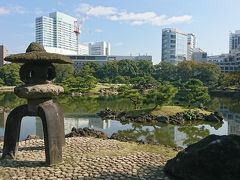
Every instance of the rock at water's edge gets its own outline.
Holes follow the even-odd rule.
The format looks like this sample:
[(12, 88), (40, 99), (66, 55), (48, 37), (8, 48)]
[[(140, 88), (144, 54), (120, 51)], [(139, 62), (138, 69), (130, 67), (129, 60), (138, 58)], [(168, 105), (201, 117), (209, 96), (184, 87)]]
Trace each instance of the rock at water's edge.
[(96, 129), (91, 129), (87, 127), (83, 128), (78, 128), (78, 129), (74, 127), (73, 127), (70, 133), (65, 135), (65, 137), (68, 137), (66, 138), (71, 137), (93, 137), (107, 139), (107, 134), (101, 131), (95, 130)]
[(164, 166), (164, 171), (169, 174), (181, 179), (192, 180), (228, 180), (240, 180), (240, 136), (236, 135), (219, 136), (215, 135), (211, 135), (196, 143), (191, 145), (187, 148), (179, 153), (178, 153), (176, 157), (168, 161), (165, 167)]

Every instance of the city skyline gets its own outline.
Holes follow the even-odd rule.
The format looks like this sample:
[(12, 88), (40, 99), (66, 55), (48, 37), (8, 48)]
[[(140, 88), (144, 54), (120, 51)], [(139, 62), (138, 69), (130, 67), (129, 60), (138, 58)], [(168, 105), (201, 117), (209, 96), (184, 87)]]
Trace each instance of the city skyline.
[[(64, 0), (48, 1), (38, 1), (30, 2), (26, 0), (19, 1), (15, 0), (10, 1), (2, 0), (0, 4), (0, 22), (1, 26), (0, 31), (1, 36), (0, 43), (6, 46), (10, 53), (14, 53), (23, 52), (28, 44), (35, 40), (35, 18), (55, 11), (59, 11), (75, 17), (83, 22), (80, 37), (80, 43), (86, 42), (107, 41), (112, 44), (112, 54), (117, 55), (131, 55), (145, 54), (152, 55), (155, 64), (160, 62), (161, 56), (161, 41), (162, 29), (167, 28), (175, 28), (185, 32), (194, 33), (198, 40), (198, 47), (208, 52), (208, 55), (215, 55), (229, 52), (229, 32), (240, 29), (240, 25), (236, 23), (236, 18), (240, 13), (237, 8), (240, 4), (237, 0), (226, 1), (224, 0), (213, 0), (210, 2), (206, 0), (198, 2), (191, 0), (187, 2), (174, 0), (134, 0), (130, 2), (126, 0), (120, 2), (107, 0), (99, 1), (94, 0), (84, 1), (68, 1)], [(225, 11), (228, 9), (232, 11)]]

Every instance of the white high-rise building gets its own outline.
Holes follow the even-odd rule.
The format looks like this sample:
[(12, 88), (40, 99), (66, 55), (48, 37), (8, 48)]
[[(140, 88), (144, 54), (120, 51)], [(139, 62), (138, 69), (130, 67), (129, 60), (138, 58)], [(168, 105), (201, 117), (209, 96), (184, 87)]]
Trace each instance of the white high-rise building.
[(235, 31), (235, 33), (230, 33), (229, 40), (229, 52), (232, 53), (230, 52), (236, 50), (240, 48), (240, 30), (236, 30), (238, 31)]
[(182, 61), (187, 60), (187, 34), (183, 32), (179, 31), (175, 29), (169, 28), (167, 28), (162, 30), (162, 61), (165, 61), (174, 64), (176, 64)]
[(192, 55), (194, 51), (194, 50), (196, 47), (196, 38), (195, 34), (191, 33), (190, 32), (187, 36), (187, 60), (192, 60)]
[(102, 42), (89, 43), (89, 55), (90, 55), (97, 56), (95, 55), (107, 56), (111, 55), (111, 47), (110, 43), (104, 41), (100, 41)]
[(74, 23), (78, 20), (75, 18), (60, 12), (54, 12), (49, 14), (49, 16), (43, 16), (36, 18), (35, 22), (36, 28), (36, 42), (40, 43), (44, 47), (47, 52), (64, 54), (69, 55), (71, 54), (74, 55), (78, 53), (78, 39), (76, 34), (74, 31)]
[(6, 62), (4, 60), (5, 57), (8, 56), (8, 51), (4, 45), (0, 45), (0, 66), (3, 66)]

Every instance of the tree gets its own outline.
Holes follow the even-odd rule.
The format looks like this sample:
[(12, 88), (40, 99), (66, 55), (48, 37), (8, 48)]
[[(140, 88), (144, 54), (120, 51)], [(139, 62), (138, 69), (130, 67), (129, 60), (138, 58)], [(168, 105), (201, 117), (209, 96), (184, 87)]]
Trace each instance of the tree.
[(1, 67), (0, 68), (0, 77), (3, 81), (4, 83), (4, 85), (11, 86), (16, 86), (21, 84), (22, 83), (20, 79), (19, 74), (20, 65), (15, 63), (10, 63), (12, 64), (7, 64)]
[(96, 75), (97, 78), (103, 80), (105, 79), (105, 81), (107, 80), (111, 82), (112, 82), (112, 80), (116, 78), (119, 74), (119, 69), (118, 62), (116, 61), (108, 61), (107, 63), (102, 66), (102, 67), (97, 70)]
[(203, 84), (200, 80), (196, 79), (191, 79), (184, 84), (184, 89), (181, 89), (181, 99), (186, 102), (190, 105), (198, 105), (207, 103), (210, 99), (210, 97), (208, 93), (208, 88), (205, 86)]
[(72, 76), (73, 76), (73, 65), (69, 64), (54, 64), (56, 71), (56, 75), (55, 82), (57, 83), (61, 83), (65, 80)]
[(177, 66), (177, 75), (180, 80), (180, 81), (185, 82), (192, 78), (193, 76), (193, 70), (194, 66), (198, 63), (194, 61), (184, 61), (180, 62)]
[(194, 64), (193, 69), (193, 76), (192, 78), (198, 79), (204, 83), (204, 85), (208, 86), (209, 88), (213, 88), (219, 85), (220, 79), (221, 78), (222, 78), (221, 74), (221, 70), (220, 69), (216, 64), (204, 63), (196, 63), (198, 64)]
[(158, 80), (162, 82), (172, 82), (176, 81), (177, 77), (177, 71), (176, 66), (170, 63), (166, 62), (162, 61), (164, 62), (160, 62), (159, 64), (154, 66), (154, 68), (153, 77)]
[(142, 94), (148, 89), (150, 89), (156, 87), (159, 83), (159, 82), (155, 80), (152, 76), (145, 76), (143, 77), (136, 77), (131, 79), (130, 82), (133, 86), (135, 88), (139, 90)]
[(70, 91), (71, 92), (77, 91), (78, 92), (87, 92), (91, 89), (95, 87), (96, 87), (97, 81), (97, 79), (95, 77), (87, 75), (88, 76), (80, 77), (81, 76), (77, 77), (71, 77), (64, 81), (63, 84), (66, 91), (66, 92)]
[(230, 72), (232, 73), (228, 73), (224, 74), (224, 85), (227, 86), (235, 86), (240, 87), (240, 72)]
[(116, 77), (113, 82), (114, 83), (126, 84), (129, 83), (130, 77), (128, 76), (119, 76), (121, 75), (117, 76)]
[(76, 75), (78, 75), (83, 76), (88, 75), (96, 77), (97, 76), (97, 72), (100, 68), (100, 65), (98, 63), (94, 62), (89, 62), (85, 63), (81, 69), (78, 71), (73, 73)]
[(139, 105), (141, 105), (143, 101), (144, 97), (138, 92), (138, 90), (131, 88), (133, 87), (127, 86), (122, 86), (120, 87), (119, 87), (118, 91), (122, 97), (127, 98), (134, 104), (134, 108), (137, 109)]
[(168, 83), (160, 85), (155, 89), (153, 89), (148, 92), (146, 96), (146, 101), (150, 103), (154, 103), (155, 105), (155, 107), (151, 110), (155, 110), (158, 106), (161, 106), (167, 103), (172, 100), (172, 98), (176, 95), (177, 91), (177, 88), (176, 88), (172, 85)]
[(151, 76), (152, 72), (153, 74), (154, 69), (153, 65), (151, 61), (143, 60), (139, 61), (137, 61), (138, 73), (138, 75), (143, 76)]
[(132, 78), (137, 76), (138, 72), (138, 68), (136, 62), (137, 61), (129, 60), (122, 60), (118, 62), (119, 72), (118, 70), (119, 74), (119, 75), (124, 76), (128, 76)]

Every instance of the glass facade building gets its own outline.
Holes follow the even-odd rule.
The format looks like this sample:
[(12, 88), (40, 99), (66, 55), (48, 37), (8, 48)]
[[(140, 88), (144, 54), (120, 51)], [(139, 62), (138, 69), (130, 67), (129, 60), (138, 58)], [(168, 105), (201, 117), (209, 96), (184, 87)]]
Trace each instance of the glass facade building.
[(176, 30), (177, 29), (172, 29), (168, 28), (162, 30), (162, 61), (166, 61), (171, 63), (173, 64), (177, 64), (177, 63), (187, 59), (187, 44), (188, 38), (187, 34)]
[(229, 40), (229, 52), (234, 51), (232, 50), (236, 50), (240, 48), (240, 30), (236, 30), (238, 31), (235, 31), (235, 33), (230, 33)]

